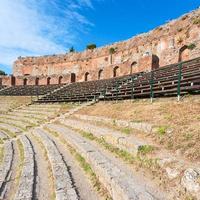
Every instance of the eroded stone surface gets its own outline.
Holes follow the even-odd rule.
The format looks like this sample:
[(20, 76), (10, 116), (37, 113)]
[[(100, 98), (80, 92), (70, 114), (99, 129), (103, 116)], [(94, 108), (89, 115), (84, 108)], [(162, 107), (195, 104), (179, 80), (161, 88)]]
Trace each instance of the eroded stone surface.
[(200, 169), (194, 169), (191, 168), (187, 169), (184, 173), (184, 175), (181, 181), (182, 184), (188, 191), (198, 193), (199, 195), (199, 199), (200, 197)]
[(23, 145), (24, 151), (24, 158), (23, 167), (20, 179), (18, 190), (15, 197), (15, 200), (22, 200), (20, 199), (32, 200), (33, 198), (34, 183), (36, 174), (35, 173), (34, 166), (35, 168), (35, 162), (34, 164), (35, 158), (34, 151), (32, 145), (29, 140), (26, 136), (20, 136), (20, 139)]
[(54, 142), (40, 129), (36, 129), (35, 132), (36, 133), (41, 137), (47, 150), (48, 154), (52, 167), (55, 183), (54, 182), (55, 186), (56, 199), (59, 200), (78, 200), (79, 198), (73, 185), (71, 177), (69, 173), (69, 171), (61, 155)]

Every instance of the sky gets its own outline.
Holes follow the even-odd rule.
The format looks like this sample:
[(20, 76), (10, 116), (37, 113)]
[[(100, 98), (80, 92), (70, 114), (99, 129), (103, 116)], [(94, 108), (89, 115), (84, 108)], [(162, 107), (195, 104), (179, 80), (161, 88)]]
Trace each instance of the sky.
[(0, 69), (11, 75), (13, 62), (20, 56), (33, 56), (66, 53), (72, 45), (76, 51), (83, 51), (88, 43), (94, 43), (98, 46), (101, 46), (128, 39), (138, 34), (146, 32), (154, 28), (180, 16), (185, 13), (194, 10), (200, 6), (200, 0), (0, 0)]

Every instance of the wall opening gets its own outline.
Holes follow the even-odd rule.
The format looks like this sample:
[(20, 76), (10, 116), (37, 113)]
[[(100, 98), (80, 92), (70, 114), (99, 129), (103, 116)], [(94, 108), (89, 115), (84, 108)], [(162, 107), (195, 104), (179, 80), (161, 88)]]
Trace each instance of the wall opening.
[(50, 85), (51, 81), (51, 78), (49, 76), (47, 79), (47, 85)]
[(35, 80), (35, 85), (38, 86), (39, 84), (39, 80), (38, 76)]
[(23, 80), (23, 84), (24, 86), (27, 85), (27, 80), (28, 82), (27, 78), (24, 78)]
[(158, 69), (160, 65), (160, 60), (158, 56), (156, 55), (152, 55), (152, 70)]
[(179, 62), (185, 61), (189, 60), (189, 50), (187, 45), (184, 45), (184, 46), (180, 48), (179, 53), (178, 63)]
[(16, 85), (16, 79), (13, 75), (11, 78), (11, 85), (14, 86)]
[(76, 74), (75, 73), (71, 73), (71, 83), (75, 83), (76, 81)]
[(2, 85), (2, 78), (0, 78), (0, 85)]
[(104, 79), (103, 78), (103, 70), (101, 68), (98, 73), (98, 80)]
[(118, 75), (119, 67), (117, 65), (113, 70), (113, 77), (117, 77), (119, 74)]
[(63, 78), (64, 77), (60, 76), (58, 82), (58, 84), (62, 84), (62, 80)]
[(134, 61), (131, 65), (130, 70), (130, 74), (134, 73), (133, 72), (133, 69), (137, 66), (137, 62)]
[(89, 79), (89, 72), (86, 72), (85, 75), (85, 81), (88, 81)]

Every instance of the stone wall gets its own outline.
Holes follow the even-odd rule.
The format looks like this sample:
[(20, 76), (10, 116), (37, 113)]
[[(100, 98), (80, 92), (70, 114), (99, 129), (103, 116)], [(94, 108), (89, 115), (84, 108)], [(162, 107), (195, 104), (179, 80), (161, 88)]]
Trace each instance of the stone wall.
[[(72, 81), (72, 74), (76, 75), (76, 81), (94, 80), (113, 77), (114, 75), (119, 76), (137, 72), (146, 71), (181, 61), (192, 59), (200, 56), (200, 9), (198, 9), (182, 16), (179, 19), (171, 21), (165, 25), (159, 27), (145, 34), (141, 34), (126, 41), (120, 42), (93, 50), (88, 50), (78, 53), (71, 53), (60, 55), (33, 57), (21, 57), (14, 63), (13, 74), (16, 78), (16, 84), (20, 85), (24, 83), (24, 77), (26, 76), (28, 84), (35, 84), (36, 77), (39, 81), (39, 84), (47, 84), (48, 77), (51, 77), (50, 84), (57, 84), (61, 78), (61, 83), (67, 83)], [(110, 49), (112, 48), (116, 49), (114, 53), (110, 55)]]

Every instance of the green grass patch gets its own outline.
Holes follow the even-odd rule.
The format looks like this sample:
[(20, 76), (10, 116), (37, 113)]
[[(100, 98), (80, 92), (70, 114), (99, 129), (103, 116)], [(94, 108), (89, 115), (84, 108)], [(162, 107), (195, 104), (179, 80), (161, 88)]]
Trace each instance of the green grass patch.
[(164, 136), (166, 134), (167, 130), (168, 127), (166, 126), (162, 126), (158, 127), (158, 128), (156, 133), (160, 136)]
[(153, 152), (154, 148), (153, 146), (149, 145), (143, 145), (139, 147), (138, 150), (138, 154), (145, 155), (146, 155)]
[(123, 129), (122, 127), (121, 132), (127, 135), (130, 135), (132, 131), (131, 128), (127, 127), (124, 128)]

